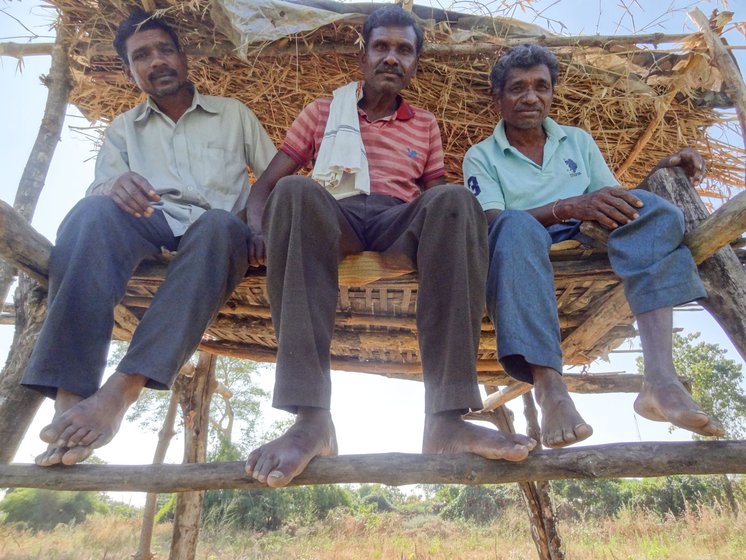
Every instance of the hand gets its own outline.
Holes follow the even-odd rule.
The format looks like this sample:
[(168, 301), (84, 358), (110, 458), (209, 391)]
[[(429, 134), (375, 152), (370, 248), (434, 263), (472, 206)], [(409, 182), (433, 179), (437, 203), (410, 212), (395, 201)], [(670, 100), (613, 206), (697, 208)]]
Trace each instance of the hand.
[(256, 231), (251, 227), (251, 235), (248, 241), (248, 245), (249, 267), (255, 267), (264, 266), (266, 263), (266, 250), (264, 240), (261, 231), (262, 230)]
[(556, 213), (566, 218), (573, 218), (583, 221), (595, 221), (610, 229), (614, 229), (639, 217), (637, 210), (643, 206), (642, 201), (625, 189), (617, 187), (606, 187), (594, 192), (562, 200), (557, 204)]
[(138, 218), (143, 217), (150, 217), (154, 211), (152, 203), (160, 201), (160, 197), (155, 191), (151, 184), (142, 176), (134, 172), (127, 172), (108, 182), (101, 188), (99, 193), (111, 197), (120, 209)]
[(699, 152), (692, 148), (687, 147), (671, 155), (664, 158), (656, 165), (656, 169), (676, 167), (681, 167), (694, 187), (697, 185), (705, 178), (706, 165), (705, 161)]

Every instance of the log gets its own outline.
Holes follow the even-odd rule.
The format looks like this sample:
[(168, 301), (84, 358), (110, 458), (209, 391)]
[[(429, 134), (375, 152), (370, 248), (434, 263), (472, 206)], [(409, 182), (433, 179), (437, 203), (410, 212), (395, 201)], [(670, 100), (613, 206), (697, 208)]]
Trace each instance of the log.
[(15, 299), (16, 311), (16, 326), (10, 352), (0, 378), (0, 442), (0, 463), (9, 463), (13, 458), (27, 430), (44, 398), (41, 393), (21, 386), (20, 382), (37, 339), (46, 313), (46, 293), (23, 273), (20, 277)]
[[(448, 455), (429, 455), (393, 453), (370, 455), (348, 455), (328, 458), (320, 457), (313, 460), (302, 474), (292, 481), (291, 485), (301, 485), (345, 483), (378, 483), (396, 486), (408, 484), (488, 484), (567, 479), (599, 479), (627, 477), (654, 477), (678, 474), (746, 474), (746, 441), (698, 441), (672, 443), (659, 442), (611, 444), (539, 451), (531, 453), (528, 459), (517, 463), (486, 459), (470, 454)], [(179, 492), (214, 489), (261, 488), (265, 486), (246, 476), (243, 461), (223, 463), (164, 465), (88, 465), (41, 467), (31, 464), (0, 465), (0, 488), (22, 487), (80, 491)]]
[[(175, 389), (178, 394), (185, 430), (184, 429), (185, 442), (183, 464), (193, 464), (206, 462), (210, 403), (217, 384), (215, 376), (216, 355), (202, 352), (198, 357), (198, 361), (192, 377), (179, 376)], [(171, 546), (169, 556), (169, 560), (191, 560), (195, 559), (199, 534), (204, 491), (199, 490), (179, 494), (176, 501)]]
[[(549, 47), (582, 46), (606, 48), (614, 45), (663, 44), (680, 42), (690, 38), (692, 34), (676, 34), (650, 33), (650, 34), (563, 36), (550, 35), (526, 36), (501, 40), (505, 47), (528, 43), (534, 43)], [(358, 54), (360, 50), (357, 45), (311, 45), (294, 41), (283, 45), (271, 45), (248, 49), (247, 58), (271, 58), (308, 55), (339, 54)], [(501, 44), (490, 42), (476, 42), (450, 45), (427, 43), (423, 49), (423, 55), (456, 55), (467, 56), (483, 54), (493, 54), (501, 48)], [(42, 43), (24, 44), (4, 41), (0, 46), (0, 56), (9, 56), (18, 58), (51, 54), (53, 43)], [(230, 43), (218, 43), (214, 45), (185, 45), (185, 52), (191, 57), (213, 57), (236, 56), (236, 47)], [(115, 57), (116, 53), (109, 42), (80, 43), (75, 47), (88, 53), (90, 57), (97, 56), (108, 56)]]
[(23, 271), (40, 284), (46, 287), (48, 283), (48, 262), (52, 246), (51, 242), (35, 230), (24, 217), (5, 202), (0, 199), (0, 257), (6, 261), (2, 266), (10, 265)]
[[(47, 81), (49, 90), (41, 123), (33, 146), (23, 171), (15, 196), (13, 206), (23, 219), (30, 223), (33, 217), (38, 200), (41, 194), (57, 143), (59, 142), (64, 121), (69, 94), (72, 88), (72, 80), (69, 67), (68, 51), (72, 37), (68, 29), (61, 25), (53, 46), (50, 70)], [(5, 301), (16, 273), (13, 267), (4, 262), (0, 262), (0, 301)], [(38, 281), (35, 271), (20, 267)]]
[(735, 252), (728, 244), (746, 229), (746, 192), (742, 192), (724, 204), (710, 216), (699, 196), (690, 184), (681, 169), (659, 170), (647, 180), (647, 189), (671, 201), (683, 211), (687, 234), (685, 241), (690, 247), (695, 262), (699, 263), (699, 274), (708, 292), (708, 297), (699, 302), (718, 322), (741, 356), (746, 362), (746, 274), (740, 261)]

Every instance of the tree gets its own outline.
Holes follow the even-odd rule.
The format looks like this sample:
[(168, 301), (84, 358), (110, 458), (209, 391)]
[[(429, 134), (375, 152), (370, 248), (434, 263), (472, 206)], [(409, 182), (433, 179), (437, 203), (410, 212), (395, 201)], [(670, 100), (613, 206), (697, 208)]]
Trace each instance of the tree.
[(4, 521), (8, 523), (24, 523), (30, 528), (36, 530), (50, 530), (62, 523), (79, 523), (84, 521), (88, 515), (94, 512), (108, 512), (108, 507), (106, 503), (100, 496), (93, 492), (73, 492), (65, 491), (61, 492), (43, 489), (20, 488), (9, 490), (5, 497), (0, 503), (0, 510), (6, 513)]
[[(210, 413), (209, 454), (211, 458), (220, 456), (235, 445), (238, 450), (238, 456), (230, 459), (226, 458), (221, 460), (236, 460), (247, 453), (261, 438), (260, 406), (270, 395), (255, 383), (252, 378), (257, 373), (259, 366), (256, 362), (222, 356), (217, 359), (215, 370), (218, 387), (211, 402)], [(144, 391), (128, 413), (127, 421), (139, 423), (143, 427), (154, 432), (158, 430), (168, 406), (168, 391)], [(113, 342), (108, 364), (112, 366), (120, 361), (126, 350), (126, 344), (121, 342)], [(236, 427), (241, 427), (241, 435), (236, 435)]]

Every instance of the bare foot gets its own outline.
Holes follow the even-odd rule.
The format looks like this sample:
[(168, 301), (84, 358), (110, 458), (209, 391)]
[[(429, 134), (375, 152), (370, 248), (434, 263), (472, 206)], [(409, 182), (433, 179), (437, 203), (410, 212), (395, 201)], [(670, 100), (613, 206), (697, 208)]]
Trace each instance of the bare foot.
[[(55, 417), (52, 422), (41, 431), (40, 438), (50, 444), (50, 448), (37, 458), (37, 464), (44, 466), (60, 463), (67, 465), (71, 465), (86, 459), (95, 448), (101, 447), (109, 442), (117, 432), (126, 411), (137, 398), (146, 381), (145, 376), (115, 372), (95, 394), (85, 399), (80, 399)], [(71, 394), (60, 391), (64, 399)]]
[(272, 487), (283, 487), (303, 471), (311, 460), (318, 456), (336, 456), (338, 452), (334, 425), (329, 410), (311, 407), (300, 407), (294, 424), (280, 437), (252, 451), (247, 460), (245, 469), (247, 474), (255, 479)]
[[(60, 388), (54, 402), (55, 412), (53, 422), (59, 418), (62, 414), (83, 400), (83, 397), (68, 392)], [(61, 464), (63, 455), (70, 449), (66, 447), (59, 447), (54, 444), (50, 444), (46, 450), (35, 458), (35, 463), (40, 466), (49, 466)]]
[(578, 412), (568, 392), (564, 381), (558, 372), (550, 368), (534, 368), (534, 378), (535, 395), (542, 412), (542, 419), (541, 428), (543, 445), (550, 448), (558, 448), (570, 445), (586, 439), (593, 434), (593, 428), (587, 424)]
[(650, 420), (668, 422), (676, 426), (704, 436), (721, 436), (725, 435), (722, 425), (715, 419), (703, 412), (680, 381), (676, 379), (653, 383), (646, 379), (643, 383), (642, 389), (634, 404), (634, 410), (640, 415)]
[(434, 454), (444, 454), (473, 453), (489, 459), (503, 459), (511, 461), (520, 461), (526, 458), (528, 454), (536, 445), (536, 441), (529, 437), (519, 434), (511, 434), (488, 428), (483, 427), (464, 421), (459, 411), (448, 411), (440, 413), (426, 415), (423, 442), (423, 453)]

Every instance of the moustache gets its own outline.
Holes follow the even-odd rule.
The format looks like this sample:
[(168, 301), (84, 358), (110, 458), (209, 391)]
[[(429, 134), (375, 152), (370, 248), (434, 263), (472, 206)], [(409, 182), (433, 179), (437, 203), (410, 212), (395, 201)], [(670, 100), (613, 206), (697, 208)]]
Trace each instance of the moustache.
[(168, 76), (169, 77), (177, 77), (177, 72), (172, 69), (166, 69), (168, 70), (163, 70), (151, 72), (148, 76), (148, 79), (151, 81), (155, 80), (159, 78)]
[(376, 68), (376, 73), (390, 73), (395, 74), (398, 76), (403, 76), (403, 72), (398, 66), (380, 65)]

